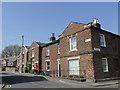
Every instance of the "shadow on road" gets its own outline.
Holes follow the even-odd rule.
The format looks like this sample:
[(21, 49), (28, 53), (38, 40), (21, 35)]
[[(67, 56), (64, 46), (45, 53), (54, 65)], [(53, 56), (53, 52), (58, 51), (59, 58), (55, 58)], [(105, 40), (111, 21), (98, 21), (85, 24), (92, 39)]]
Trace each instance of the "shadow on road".
[(9, 73), (0, 73), (2, 75), (7, 75)]
[(28, 76), (30, 77), (26, 76), (18, 76), (20, 75), (16, 76), (18, 75), (14, 75), (12, 76), (2, 76), (2, 81), (5, 83), (12, 85), (13, 84), (24, 83), (33, 82), (44, 81), (48, 81), (48, 80), (41, 76), (42, 77), (32, 77)]

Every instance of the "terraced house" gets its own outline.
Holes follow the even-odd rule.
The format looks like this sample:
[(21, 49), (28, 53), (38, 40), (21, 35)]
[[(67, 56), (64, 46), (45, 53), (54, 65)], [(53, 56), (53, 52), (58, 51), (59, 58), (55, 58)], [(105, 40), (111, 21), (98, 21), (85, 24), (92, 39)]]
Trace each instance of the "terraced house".
[(98, 18), (97, 20), (95, 17), (93, 25), (92, 23), (84, 24), (75, 22), (71, 22), (65, 30), (59, 37), (60, 45), (60, 56), (61, 74), (64, 75), (80, 75), (86, 78), (87, 81), (97, 81), (97, 80), (105, 78), (118, 77), (120, 69), (119, 65), (120, 61), (120, 47), (119, 49), (120, 41), (120, 36), (114, 34), (101, 29), (101, 25), (98, 22)]
[(101, 29), (101, 25), (99, 24), (98, 19), (95, 18), (94, 21), (87, 24), (80, 23), (76, 22), (71, 22), (64, 31), (60, 36), (59, 34), (59, 38), (60, 39), (56, 40), (55, 39), (54, 33), (51, 34), (50, 42), (48, 43), (43, 43), (33, 42), (29, 50), (29, 59), (33, 58), (32, 59), (33, 64), (32, 65), (32, 69), (38, 69), (44, 72), (53, 76), (65, 76), (65, 75), (69, 76), (69, 75), (81, 77), (81, 76), (87, 79), (85, 80), (88, 81), (97, 81), (101, 79), (112, 78), (114, 78), (119, 77), (120, 67), (119, 68), (120, 62), (120, 47), (119, 49), (120, 41), (120, 36), (112, 33), (105, 30)]
[(28, 51), (30, 47), (31, 46), (23, 46), (20, 54), (20, 57), (17, 64), (18, 66), (19, 72), (25, 72), (25, 71), (27, 68), (28, 55)]
[(51, 35), (50, 42), (45, 44), (42, 48), (42, 71), (43, 71), (47, 74), (49, 74), (53, 76), (60, 76), (60, 62), (59, 64), (60, 58), (60, 47), (59, 40), (55, 40), (55, 37), (53, 32)]
[(39, 71), (41, 71), (42, 67), (42, 55), (41, 57), (42, 53), (42, 48), (41, 47), (46, 44), (38, 42), (33, 42), (30, 47), (29, 50), (29, 56), (28, 60), (32, 60), (32, 65), (31, 69), (34, 70), (35, 69)]

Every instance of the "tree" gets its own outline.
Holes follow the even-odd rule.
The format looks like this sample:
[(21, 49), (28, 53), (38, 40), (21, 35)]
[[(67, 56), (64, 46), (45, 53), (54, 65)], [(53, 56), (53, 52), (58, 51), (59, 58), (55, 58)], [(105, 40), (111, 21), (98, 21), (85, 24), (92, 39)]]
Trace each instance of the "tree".
[(18, 45), (8, 45), (10, 46), (6, 46), (2, 51), (1, 56), (2, 58), (9, 57), (16, 55), (16, 56), (20, 54), (21, 50), (21, 47)]

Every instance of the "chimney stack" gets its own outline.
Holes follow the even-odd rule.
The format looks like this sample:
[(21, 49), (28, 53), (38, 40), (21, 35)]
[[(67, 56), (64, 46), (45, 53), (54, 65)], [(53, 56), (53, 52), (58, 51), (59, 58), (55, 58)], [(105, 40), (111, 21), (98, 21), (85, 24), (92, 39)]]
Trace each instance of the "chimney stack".
[(55, 39), (55, 36), (54, 35), (56, 34), (52, 33), (51, 34), (50, 40), (52, 43)]
[(93, 26), (99, 29), (101, 28), (101, 27), (98, 21), (98, 17), (97, 19), (95, 18), (94, 17)]

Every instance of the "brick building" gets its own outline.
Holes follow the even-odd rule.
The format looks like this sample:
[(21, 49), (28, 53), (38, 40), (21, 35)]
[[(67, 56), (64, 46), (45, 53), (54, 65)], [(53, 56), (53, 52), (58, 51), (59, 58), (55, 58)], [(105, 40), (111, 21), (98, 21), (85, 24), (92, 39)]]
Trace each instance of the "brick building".
[(97, 80), (105, 78), (118, 77), (118, 75), (120, 71), (120, 66), (119, 68), (120, 62), (120, 47), (119, 49), (120, 41), (120, 36), (109, 32), (105, 30), (101, 29), (101, 25), (98, 23), (98, 19), (95, 18), (93, 24), (92, 22), (87, 24), (79, 23), (75, 22), (71, 22), (64, 31), (60, 36), (59, 34), (59, 39), (57, 40), (55, 40), (54, 33), (51, 34), (50, 42), (48, 43), (33, 42), (29, 49), (29, 56), (28, 60), (32, 60), (32, 69), (37, 69), (51, 75), (56, 76), (61, 76), (65, 75), (69, 76), (70, 75), (81, 76), (85, 77), (87, 81), (97, 81)]
[(20, 57), (17, 62), (17, 67), (18, 65), (19, 72), (25, 72), (25, 71), (27, 67), (28, 55), (28, 51), (30, 47), (31, 46), (24, 46), (23, 45), (22, 50), (20, 53)]
[(43, 46), (42, 49), (42, 71), (44, 71), (44, 72), (53, 76), (59, 75), (58, 74), (58, 64), (60, 56), (60, 52), (59, 49), (60, 51), (59, 44), (59, 40), (55, 40), (54, 33), (51, 34), (50, 43), (45, 43), (47, 44)]
[(94, 19), (94, 23), (83, 24), (81, 23), (71, 22), (65, 30), (59, 37), (60, 45), (60, 56), (61, 74), (64, 75), (81, 75), (85, 77), (87, 81), (96, 81), (96, 80), (104, 78), (117, 77), (120, 70), (119, 64), (120, 62), (120, 50), (118, 47), (120, 44), (120, 36), (116, 35), (101, 29), (101, 27), (99, 23), (98, 24), (98, 19)]
[(46, 44), (38, 42), (33, 42), (30, 47), (29, 50), (29, 54), (28, 58), (29, 56), (28, 60), (32, 60), (32, 69), (31, 67), (32, 70), (36, 69), (40, 71), (42, 68), (42, 61), (41, 57), (42, 53), (41, 55), (42, 51), (42, 48), (41, 47)]

